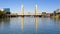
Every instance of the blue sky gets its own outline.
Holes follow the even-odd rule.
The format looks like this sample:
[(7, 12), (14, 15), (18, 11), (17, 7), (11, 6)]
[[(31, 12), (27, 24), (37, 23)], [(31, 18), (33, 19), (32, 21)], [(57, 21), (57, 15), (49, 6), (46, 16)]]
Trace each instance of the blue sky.
[(11, 12), (21, 12), (21, 6), (23, 3), (24, 7), (24, 11), (27, 12), (34, 12), (35, 6), (37, 3), (39, 10), (39, 12), (52, 12), (57, 9), (60, 8), (60, 0), (0, 0), (0, 8), (10, 8), (11, 10)]

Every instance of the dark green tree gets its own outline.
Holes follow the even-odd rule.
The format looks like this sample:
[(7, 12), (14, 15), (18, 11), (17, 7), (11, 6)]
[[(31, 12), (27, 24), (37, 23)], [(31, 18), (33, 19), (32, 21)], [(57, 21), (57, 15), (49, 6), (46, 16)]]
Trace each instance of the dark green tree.
[(55, 17), (56, 15), (56, 11), (55, 10), (53, 14), (54, 14)]

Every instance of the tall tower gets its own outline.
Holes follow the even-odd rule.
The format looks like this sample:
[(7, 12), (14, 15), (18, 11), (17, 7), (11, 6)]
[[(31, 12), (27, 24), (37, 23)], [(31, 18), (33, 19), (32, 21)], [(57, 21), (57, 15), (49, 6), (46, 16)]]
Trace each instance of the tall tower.
[(35, 15), (38, 15), (38, 6), (36, 4), (35, 9)]
[(23, 16), (24, 14), (24, 7), (25, 6), (21, 5), (21, 10)]

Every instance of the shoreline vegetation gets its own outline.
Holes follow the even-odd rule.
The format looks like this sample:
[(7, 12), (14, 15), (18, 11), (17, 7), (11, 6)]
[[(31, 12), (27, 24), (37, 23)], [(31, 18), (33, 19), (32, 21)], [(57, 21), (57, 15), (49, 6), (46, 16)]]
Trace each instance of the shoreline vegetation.
[(7, 12), (3, 11), (0, 10), (0, 18), (8, 17), (7, 16)]

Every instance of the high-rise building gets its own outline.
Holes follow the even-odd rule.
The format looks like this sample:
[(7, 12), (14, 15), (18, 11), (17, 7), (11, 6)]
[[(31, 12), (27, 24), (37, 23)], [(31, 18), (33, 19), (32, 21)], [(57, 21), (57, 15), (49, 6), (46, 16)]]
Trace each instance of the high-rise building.
[(10, 8), (4, 8), (4, 11), (7, 13), (5, 14), (10, 14)]

